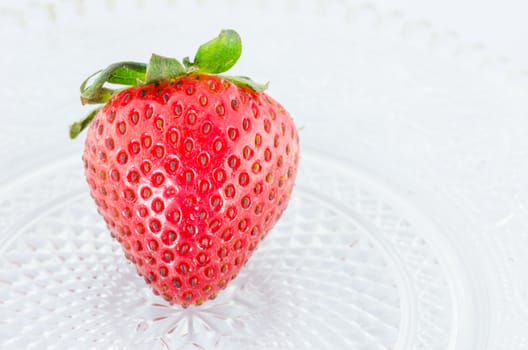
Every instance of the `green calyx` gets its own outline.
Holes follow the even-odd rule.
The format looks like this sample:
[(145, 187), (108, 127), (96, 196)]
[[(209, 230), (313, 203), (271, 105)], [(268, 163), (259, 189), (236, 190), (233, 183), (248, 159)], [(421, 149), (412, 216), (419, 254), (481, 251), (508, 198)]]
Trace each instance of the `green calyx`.
[[(90, 76), (82, 83), (80, 88), (82, 104), (105, 104), (116, 94), (123, 90), (123, 88), (108, 88), (106, 83), (125, 86), (139, 86), (166, 81), (171, 81), (190, 74), (219, 74), (225, 72), (235, 65), (242, 52), (241, 38), (235, 30), (222, 30), (217, 37), (200, 46), (192, 63), (187, 56), (181, 62), (176, 59), (153, 54), (148, 64), (133, 62), (121, 62), (115, 63), (102, 70), (98, 71)], [(242, 76), (222, 76), (237, 85), (247, 87), (257, 92), (263, 92), (269, 84), (260, 84), (253, 82), (250, 78)], [(70, 138), (74, 138), (88, 126), (101, 107), (99, 106), (78, 122), (73, 123), (70, 127)]]

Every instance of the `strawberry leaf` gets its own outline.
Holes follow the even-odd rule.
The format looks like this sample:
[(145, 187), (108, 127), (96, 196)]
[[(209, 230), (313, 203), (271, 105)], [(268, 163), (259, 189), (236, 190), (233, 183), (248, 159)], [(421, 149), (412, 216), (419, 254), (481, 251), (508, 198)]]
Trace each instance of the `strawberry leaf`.
[(69, 129), (69, 135), (71, 139), (73, 139), (77, 137), (91, 122), (95, 117), (101, 108), (102, 107), (100, 107), (91, 111), (90, 113), (80, 120), (72, 124), (71, 125)]
[(222, 30), (219, 36), (200, 46), (194, 58), (194, 64), (201, 72), (214, 74), (224, 72), (230, 69), (238, 60), (242, 51), (241, 39), (237, 32), (233, 30)]
[(242, 76), (222, 76), (226, 79), (239, 86), (247, 87), (258, 93), (264, 92), (268, 87), (269, 86), (269, 82), (262, 84), (254, 82), (253, 80), (248, 77)]
[[(142, 63), (130, 62), (120, 62), (110, 65), (106, 69), (97, 72), (88, 77), (81, 85), (81, 101), (83, 105), (88, 103), (91, 104), (105, 103), (110, 99), (114, 92), (114, 91), (104, 87), (104, 84), (108, 82), (126, 85), (135, 85), (137, 79), (144, 78), (146, 66)], [(88, 86), (88, 82), (92, 77), (96, 77), (92, 84)], [(135, 76), (135, 80), (132, 80), (131, 76)]]
[(169, 58), (153, 54), (152, 53), (146, 72), (145, 81), (147, 84), (161, 81), (170, 80), (183, 75), (187, 72), (183, 65), (177, 60), (173, 58)]
[(116, 84), (132, 86), (136, 84), (137, 80), (141, 80), (141, 81), (145, 80), (145, 74), (147, 69), (146, 65), (139, 65), (134, 67), (128, 66), (122, 66), (115, 69), (108, 78), (107, 82)]

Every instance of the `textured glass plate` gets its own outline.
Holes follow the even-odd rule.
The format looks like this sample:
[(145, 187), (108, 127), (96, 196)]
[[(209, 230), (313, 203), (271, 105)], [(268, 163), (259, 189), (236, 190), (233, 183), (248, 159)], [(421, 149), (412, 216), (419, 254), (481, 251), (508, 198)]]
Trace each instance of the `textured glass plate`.
[[(0, 349), (38, 348), (157, 349), (388, 349), (513, 350), (528, 349), (528, 233), (528, 97), (525, 79), (479, 49), (427, 26), (361, 2), (332, 0), (322, 1), (62, 1), (22, 1), (0, 7), (1, 66), (5, 68), (0, 100), (2, 106), (0, 141)], [(244, 55), (233, 73), (252, 75), (258, 81), (271, 81), (270, 93), (288, 108), (300, 129), (302, 153), (297, 185), (288, 210), (239, 275), (215, 300), (185, 310), (153, 295), (113, 241), (96, 212), (82, 174), (82, 140), (68, 141), (67, 126), (86, 112), (79, 107), (77, 90), (80, 80), (95, 69), (120, 60), (146, 60), (152, 51), (166, 56), (193, 54), (195, 47), (228, 26), (239, 30), (245, 43)]]

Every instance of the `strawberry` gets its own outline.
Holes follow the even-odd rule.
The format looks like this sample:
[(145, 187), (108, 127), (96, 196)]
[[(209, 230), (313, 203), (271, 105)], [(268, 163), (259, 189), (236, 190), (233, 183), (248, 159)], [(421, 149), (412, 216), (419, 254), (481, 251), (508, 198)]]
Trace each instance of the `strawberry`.
[[(279, 103), (263, 92), (266, 87), (255, 83), (248, 78), (218, 75), (234, 65), (241, 53), (241, 38), (233, 30), (223, 30), (218, 37), (201, 46), (192, 63), (187, 57), (182, 62), (153, 54), (148, 65), (134, 62), (116, 63), (90, 77), (81, 86), (81, 102), (101, 105), (69, 129), (72, 139), (88, 126), (83, 158), (86, 178), (93, 198), (112, 235), (122, 245), (126, 257), (135, 264), (138, 272), (154, 290), (172, 304), (200, 304), (215, 297), (238, 273), (257, 246), (281, 216), (287, 205), (293, 187), (297, 169), (299, 148), (297, 131), (289, 114)], [(106, 83), (126, 85), (122, 90), (112, 90)]]

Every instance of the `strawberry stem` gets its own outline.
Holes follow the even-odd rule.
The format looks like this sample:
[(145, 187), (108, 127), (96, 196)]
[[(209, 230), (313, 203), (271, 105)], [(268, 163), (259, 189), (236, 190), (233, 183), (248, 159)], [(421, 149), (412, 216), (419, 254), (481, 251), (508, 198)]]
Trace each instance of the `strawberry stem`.
[[(82, 104), (105, 104), (122, 89), (112, 89), (104, 85), (107, 83), (128, 86), (136, 86), (173, 80), (189, 74), (217, 74), (225, 72), (235, 65), (241, 55), (242, 49), (241, 39), (236, 31), (228, 29), (221, 31), (217, 37), (200, 46), (194, 58), (194, 63), (187, 57), (183, 59), (183, 64), (176, 59), (152, 54), (148, 65), (143, 63), (133, 62), (121, 62), (115, 63), (102, 70), (96, 72), (83, 81), (80, 87), (81, 93), (80, 99)], [(264, 85), (253, 82), (249, 77), (235, 76), (223, 76), (227, 80), (237, 85), (249, 88), (257, 92), (263, 92), (269, 84)], [(93, 119), (101, 107), (98, 107), (82, 119), (70, 126), (70, 138), (75, 138)], [(92, 84), (87, 83), (94, 78)]]

